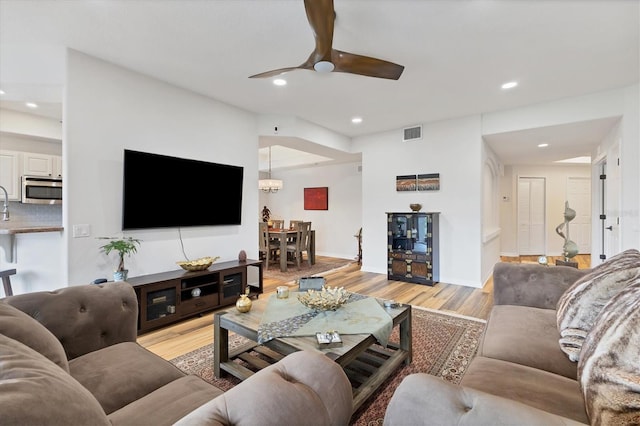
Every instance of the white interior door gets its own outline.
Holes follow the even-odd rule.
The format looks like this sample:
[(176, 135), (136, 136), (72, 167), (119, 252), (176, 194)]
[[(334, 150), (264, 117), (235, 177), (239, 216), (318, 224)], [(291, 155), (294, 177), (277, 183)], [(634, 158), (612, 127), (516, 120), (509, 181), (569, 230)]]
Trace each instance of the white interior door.
[(591, 253), (591, 185), (590, 178), (576, 177), (568, 177), (567, 182), (567, 191), (566, 198), (570, 207), (576, 212), (576, 216), (569, 224), (568, 238), (576, 243), (581, 254), (587, 254)]
[(620, 190), (619, 144), (615, 144), (608, 150), (604, 174), (606, 175), (605, 184), (604, 209), (606, 219), (602, 221), (605, 253), (606, 259), (620, 252), (620, 240), (619, 236), (620, 228), (620, 224), (619, 220), (620, 214), (620, 202), (619, 198)]
[(518, 177), (518, 246), (520, 255), (540, 255), (546, 253), (545, 240), (545, 178)]

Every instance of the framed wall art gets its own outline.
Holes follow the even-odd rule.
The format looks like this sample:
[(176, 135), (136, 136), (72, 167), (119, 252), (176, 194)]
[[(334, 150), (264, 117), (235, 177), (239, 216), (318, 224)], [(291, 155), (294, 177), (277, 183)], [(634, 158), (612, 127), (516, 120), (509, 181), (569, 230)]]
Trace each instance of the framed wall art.
[(421, 174), (417, 175), (417, 191), (435, 191), (440, 189), (440, 177), (439, 173), (433, 173), (431, 174)]
[(396, 177), (396, 191), (416, 191), (416, 175), (403, 175)]
[(328, 210), (328, 187), (316, 187), (314, 188), (304, 188), (304, 210)]

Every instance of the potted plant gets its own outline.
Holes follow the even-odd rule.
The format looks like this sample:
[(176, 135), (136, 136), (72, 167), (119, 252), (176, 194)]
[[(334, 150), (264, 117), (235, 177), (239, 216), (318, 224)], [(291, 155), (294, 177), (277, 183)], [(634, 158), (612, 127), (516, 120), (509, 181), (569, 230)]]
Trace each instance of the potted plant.
[(113, 273), (114, 281), (123, 281), (127, 279), (128, 270), (125, 269), (124, 260), (124, 255), (130, 255), (137, 252), (137, 248), (140, 244), (140, 240), (129, 237), (125, 238), (105, 237), (100, 237), (103, 239), (108, 239), (112, 241), (100, 247), (101, 251), (108, 255), (109, 255), (112, 250), (118, 252), (119, 258), (119, 262), (117, 268)]

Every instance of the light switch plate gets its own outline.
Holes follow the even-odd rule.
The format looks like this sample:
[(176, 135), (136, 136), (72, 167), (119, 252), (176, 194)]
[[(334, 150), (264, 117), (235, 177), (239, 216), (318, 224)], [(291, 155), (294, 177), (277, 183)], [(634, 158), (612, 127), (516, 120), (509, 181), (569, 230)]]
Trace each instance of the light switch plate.
[(73, 238), (80, 238), (89, 237), (90, 235), (90, 225), (88, 224), (80, 224), (76, 225), (73, 225), (72, 230), (72, 234)]

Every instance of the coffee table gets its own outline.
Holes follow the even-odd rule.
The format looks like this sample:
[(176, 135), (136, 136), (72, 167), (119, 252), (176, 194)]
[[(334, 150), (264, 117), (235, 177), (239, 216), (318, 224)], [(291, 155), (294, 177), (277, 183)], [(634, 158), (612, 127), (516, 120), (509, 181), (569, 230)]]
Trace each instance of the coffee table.
[[(233, 360), (238, 358), (258, 370), (263, 368), (291, 353), (302, 350), (309, 350), (323, 353), (341, 365), (352, 383), (353, 391), (353, 412), (355, 412), (402, 363), (408, 364), (412, 361), (411, 305), (402, 305), (392, 308), (385, 308), (391, 315), (394, 327), (399, 326), (399, 343), (390, 343), (385, 347), (376, 344), (376, 339), (370, 334), (340, 335), (344, 345), (340, 347), (319, 350), (315, 336), (303, 337), (283, 337), (274, 339), (262, 344), (258, 344), (258, 328), (268, 301), (264, 299), (253, 300), (252, 309), (246, 313), (240, 313), (236, 310), (214, 313), (214, 375), (219, 378), (224, 371), (244, 381), (256, 372)], [(230, 331), (251, 340), (231, 351), (229, 347), (229, 335)]]

